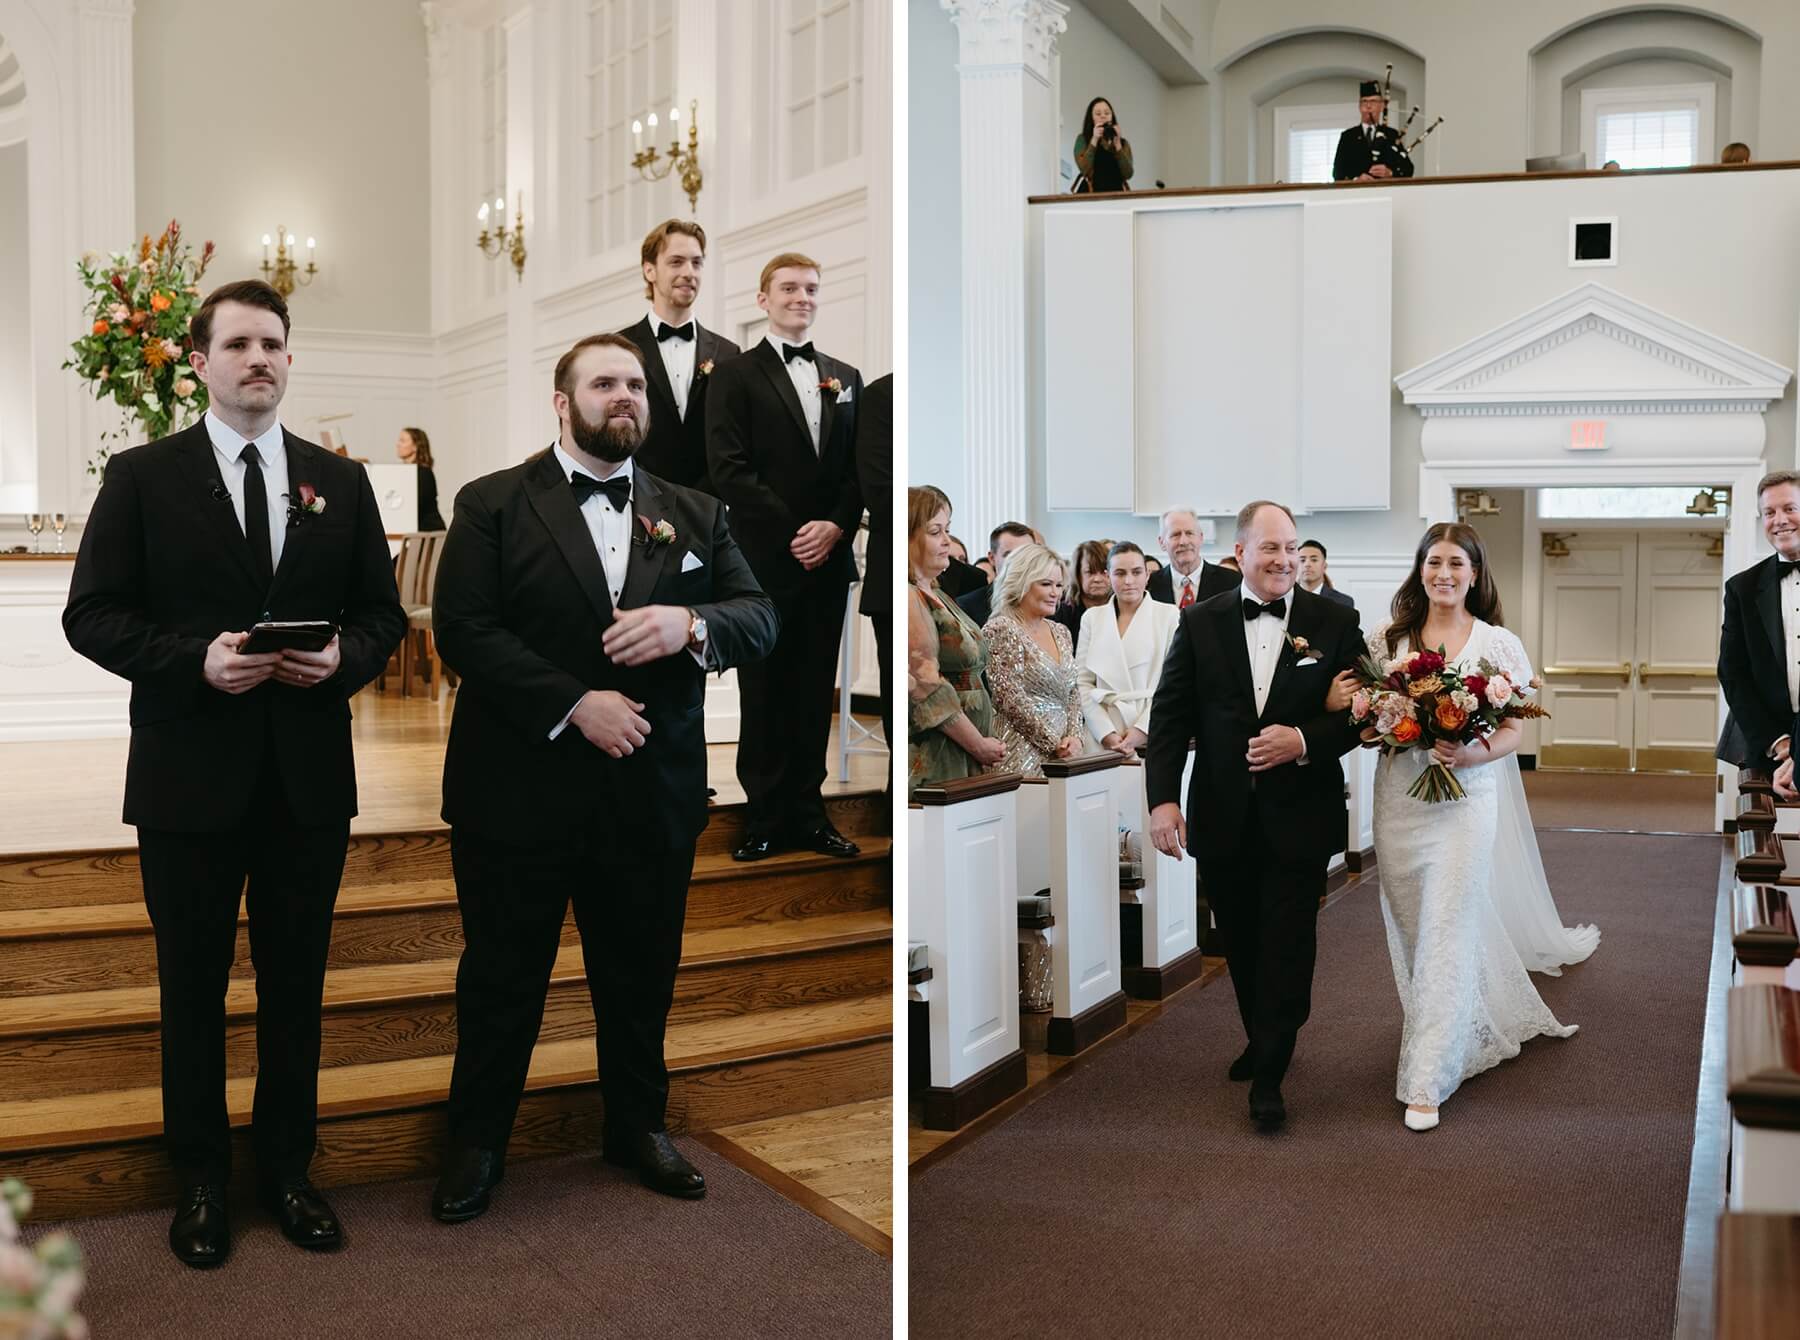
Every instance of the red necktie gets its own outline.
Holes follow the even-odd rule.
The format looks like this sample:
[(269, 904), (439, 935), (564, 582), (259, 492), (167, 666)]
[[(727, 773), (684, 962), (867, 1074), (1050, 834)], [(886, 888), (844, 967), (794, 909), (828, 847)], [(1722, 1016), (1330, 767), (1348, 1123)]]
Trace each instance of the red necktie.
[(1190, 578), (1184, 578), (1180, 600), (1177, 607), (1184, 610), (1194, 603), (1194, 597)]

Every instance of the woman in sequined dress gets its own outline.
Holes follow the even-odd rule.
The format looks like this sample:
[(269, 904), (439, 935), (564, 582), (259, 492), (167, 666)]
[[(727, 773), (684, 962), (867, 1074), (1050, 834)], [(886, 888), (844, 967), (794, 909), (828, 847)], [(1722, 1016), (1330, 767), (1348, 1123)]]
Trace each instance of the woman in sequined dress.
[(988, 654), (987, 676), (1004, 753), (998, 770), (1041, 776), (1044, 760), (1072, 757), (1085, 751), (1085, 737), (1074, 648), (1068, 630), (1054, 619), (1063, 586), (1061, 561), (1049, 549), (1033, 543), (1013, 552), (1006, 562), (995, 596), (996, 608), (982, 631)]

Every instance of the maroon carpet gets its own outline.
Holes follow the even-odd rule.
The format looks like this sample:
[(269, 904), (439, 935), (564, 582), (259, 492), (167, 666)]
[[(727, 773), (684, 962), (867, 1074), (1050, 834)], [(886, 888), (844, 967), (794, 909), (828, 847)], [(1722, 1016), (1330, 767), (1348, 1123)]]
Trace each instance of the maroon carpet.
[(1188, 994), (1147, 1027), (1091, 1057), (1038, 1101), (914, 1178), (910, 1196), (911, 1322), (914, 1336), (1199, 1335), (1308, 1337), (1505, 1336), (1667, 1337), (1672, 1329), (1720, 848), (1719, 838), (1542, 833), (1543, 856), (1565, 921), (1595, 921), (1604, 935), (1595, 956), (1558, 979), (1535, 979), (1561, 1020), (1582, 1025), (1575, 1038), (1532, 1040), (1519, 1058), (1468, 1082), (1443, 1108), (1443, 1125), (1424, 1135), (1404, 1130), (1393, 1094), (1400, 1016), (1374, 887), (1360, 886), (1322, 913), (1314, 1008), (1286, 1086), (1291, 1123), (1279, 1135), (1259, 1135), (1247, 1120), (1246, 1087), (1223, 1078), (1243, 1041), (1228, 981)]

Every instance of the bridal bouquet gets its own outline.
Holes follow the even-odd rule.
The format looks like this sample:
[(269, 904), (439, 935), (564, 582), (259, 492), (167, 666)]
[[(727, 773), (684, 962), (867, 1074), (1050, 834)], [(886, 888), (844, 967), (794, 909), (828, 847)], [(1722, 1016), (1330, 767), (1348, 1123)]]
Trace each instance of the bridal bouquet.
[(68, 1233), (50, 1233), (29, 1249), (21, 1243), (18, 1222), (31, 1209), (31, 1193), (17, 1178), (0, 1178), (0, 1336), (34, 1340), (86, 1340), (89, 1327), (74, 1307), (86, 1283), (81, 1253)]
[[(1439, 741), (1463, 744), (1486, 740), (1507, 718), (1543, 718), (1549, 714), (1528, 696), (1536, 684), (1520, 685), (1490, 661), (1478, 661), (1478, 673), (1468, 674), (1448, 666), (1441, 645), (1436, 652), (1424, 651), (1384, 661), (1370, 654), (1356, 667), (1360, 684), (1350, 705), (1353, 722), (1364, 727), (1364, 738), (1387, 749), (1431, 749)], [(1449, 768), (1433, 760), (1409, 790), (1408, 795), (1428, 803), (1463, 799), (1466, 793)]]

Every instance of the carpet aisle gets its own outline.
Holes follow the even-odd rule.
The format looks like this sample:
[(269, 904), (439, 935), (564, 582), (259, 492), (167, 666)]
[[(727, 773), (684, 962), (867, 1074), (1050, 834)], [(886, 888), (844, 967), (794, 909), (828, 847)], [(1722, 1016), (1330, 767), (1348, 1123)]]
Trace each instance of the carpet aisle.
[(1556, 979), (1534, 978), (1561, 1020), (1582, 1025), (1575, 1038), (1530, 1041), (1519, 1058), (1470, 1081), (1445, 1105), (1443, 1126), (1422, 1136), (1404, 1130), (1393, 1092), (1400, 1019), (1374, 883), (1360, 885), (1322, 914), (1313, 1014), (1285, 1089), (1292, 1119), (1280, 1135), (1260, 1136), (1246, 1118), (1246, 1088), (1223, 1078), (1243, 1039), (1227, 982), (1190, 994), (1137, 1034), (1103, 1049), (1053, 1091), (913, 1178), (909, 1194), (913, 1335), (1202, 1334), (1293, 1337), (1488, 1336), (1527, 1334), (1666, 1337), (1672, 1330), (1719, 859), (1719, 838), (1542, 832), (1543, 858), (1565, 922), (1597, 922), (1604, 938), (1594, 957)]

